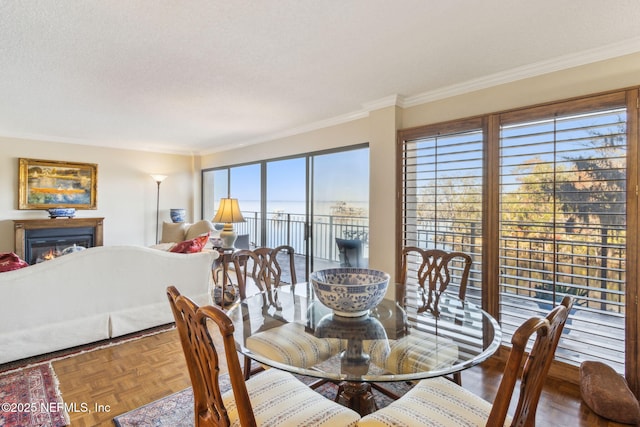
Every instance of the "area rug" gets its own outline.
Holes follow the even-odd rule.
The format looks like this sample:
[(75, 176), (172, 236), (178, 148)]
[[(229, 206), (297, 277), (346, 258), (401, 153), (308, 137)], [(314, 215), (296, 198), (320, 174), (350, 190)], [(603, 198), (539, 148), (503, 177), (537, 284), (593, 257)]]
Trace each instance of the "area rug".
[(0, 375), (0, 427), (26, 427), (45, 426), (60, 427), (69, 425), (69, 420), (58, 387), (58, 382), (52, 367), (47, 363), (8, 372)]
[[(192, 388), (188, 388), (138, 408), (114, 418), (114, 424), (118, 427), (141, 427), (145, 426), (164, 427), (190, 427), (194, 425), (193, 402)], [(330, 399), (334, 400), (337, 390), (337, 385), (330, 383), (326, 383), (315, 390)], [(406, 393), (412, 386), (401, 381), (394, 383), (384, 383), (384, 385), (399, 395)], [(374, 389), (373, 393), (379, 409), (391, 403), (392, 399)], [(220, 388), (223, 393), (231, 387), (228, 375), (220, 375)], [(308, 384), (312, 383), (316, 378), (297, 376), (300, 380)]]

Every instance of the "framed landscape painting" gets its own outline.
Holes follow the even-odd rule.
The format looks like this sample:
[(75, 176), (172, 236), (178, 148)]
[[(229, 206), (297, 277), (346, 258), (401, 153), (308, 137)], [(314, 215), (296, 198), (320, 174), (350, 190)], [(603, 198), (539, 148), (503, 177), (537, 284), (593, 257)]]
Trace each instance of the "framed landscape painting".
[(19, 158), (19, 209), (48, 209), (57, 207), (83, 209), (96, 209), (97, 203), (97, 165), (89, 163), (79, 163)]

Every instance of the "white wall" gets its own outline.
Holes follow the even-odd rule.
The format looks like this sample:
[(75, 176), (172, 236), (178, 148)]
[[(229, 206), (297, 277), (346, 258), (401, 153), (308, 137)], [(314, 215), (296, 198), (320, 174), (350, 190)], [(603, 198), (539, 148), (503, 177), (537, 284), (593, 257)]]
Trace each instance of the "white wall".
[[(155, 243), (156, 202), (157, 184), (148, 174), (157, 173), (169, 175), (160, 187), (160, 224), (163, 220), (170, 221), (169, 208), (187, 208), (188, 218), (199, 217), (199, 185), (195, 187), (194, 182), (199, 180), (199, 159), (196, 163), (190, 156), (183, 156), (102, 148), (87, 146), (7, 138), (0, 138), (0, 252), (14, 251), (13, 219), (44, 219), (49, 217), (45, 210), (18, 210), (18, 158), (28, 158), (93, 163), (98, 165), (97, 210), (78, 210), (76, 217), (104, 217), (104, 245), (126, 244), (150, 245)], [(194, 162), (198, 170), (194, 173)]]

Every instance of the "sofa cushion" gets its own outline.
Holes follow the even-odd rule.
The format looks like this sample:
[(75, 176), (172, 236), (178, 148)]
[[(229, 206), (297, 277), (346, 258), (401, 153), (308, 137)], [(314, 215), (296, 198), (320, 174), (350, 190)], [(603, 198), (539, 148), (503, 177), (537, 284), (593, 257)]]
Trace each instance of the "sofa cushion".
[(149, 246), (150, 248), (169, 252), (177, 243), (173, 242), (168, 242), (166, 243), (161, 243), (154, 245)]
[(194, 253), (201, 252), (204, 247), (209, 239), (209, 233), (189, 240), (183, 241), (177, 244), (171, 248), (170, 252), (183, 253)]
[(213, 224), (207, 220), (201, 220), (190, 225), (187, 229), (183, 240), (188, 240), (193, 239), (197, 237), (211, 232), (214, 228)]
[(181, 242), (188, 239), (186, 237), (186, 231), (189, 226), (187, 223), (183, 223), (163, 222), (161, 243)]
[(619, 423), (632, 424), (640, 423), (640, 406), (623, 377), (612, 368), (604, 363), (593, 361), (583, 361), (580, 367), (580, 389), (583, 400), (596, 414)]

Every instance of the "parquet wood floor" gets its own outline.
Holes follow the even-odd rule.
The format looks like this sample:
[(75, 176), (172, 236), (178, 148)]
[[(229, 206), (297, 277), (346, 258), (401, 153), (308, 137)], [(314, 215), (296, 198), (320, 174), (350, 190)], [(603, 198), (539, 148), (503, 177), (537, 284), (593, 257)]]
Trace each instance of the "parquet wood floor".
[[(58, 377), (63, 398), (67, 404), (75, 402), (79, 407), (84, 402), (91, 412), (78, 411), (70, 414), (72, 427), (99, 426), (113, 426), (113, 417), (190, 386), (190, 381), (176, 329), (117, 345), (76, 355), (52, 363)], [(619, 427), (623, 425), (606, 421), (593, 413), (581, 400), (578, 386), (550, 378), (547, 382), (538, 410), (537, 426), (576, 426)], [(497, 362), (489, 361), (480, 366), (465, 371), (462, 376), (463, 385), (488, 400), (493, 400), (501, 376), (502, 366)], [(95, 411), (95, 405), (103, 405), (102, 411)]]
[[(113, 426), (112, 418), (118, 415), (190, 386), (190, 381), (176, 329), (132, 341), (88, 352), (57, 361), (52, 364), (60, 382), (60, 390), (66, 404), (75, 403), (78, 407), (84, 402), (92, 411), (70, 413), (71, 425), (80, 427), (89, 426)], [(96, 405), (101, 405), (96, 412)]]

